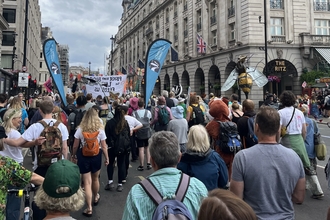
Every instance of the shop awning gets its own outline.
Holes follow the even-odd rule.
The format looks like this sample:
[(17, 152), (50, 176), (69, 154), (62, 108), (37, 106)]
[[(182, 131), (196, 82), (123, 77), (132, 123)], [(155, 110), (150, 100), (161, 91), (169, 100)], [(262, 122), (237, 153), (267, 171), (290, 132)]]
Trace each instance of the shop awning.
[(315, 48), (316, 51), (330, 64), (330, 48)]
[(327, 88), (327, 84), (325, 83), (319, 83), (312, 85), (311, 88)]

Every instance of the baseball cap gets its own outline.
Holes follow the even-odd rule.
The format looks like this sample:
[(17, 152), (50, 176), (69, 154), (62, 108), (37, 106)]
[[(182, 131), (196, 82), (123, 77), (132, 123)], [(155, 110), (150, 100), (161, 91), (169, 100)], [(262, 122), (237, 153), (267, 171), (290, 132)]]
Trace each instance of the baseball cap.
[[(76, 193), (80, 186), (80, 174), (79, 167), (75, 164), (65, 159), (57, 161), (59, 162), (54, 163), (49, 167), (47, 172), (42, 186), (45, 193), (49, 196), (53, 198), (62, 198), (69, 197)], [(68, 187), (70, 191), (64, 192), (60, 192), (63, 191), (58, 189), (62, 187)]]

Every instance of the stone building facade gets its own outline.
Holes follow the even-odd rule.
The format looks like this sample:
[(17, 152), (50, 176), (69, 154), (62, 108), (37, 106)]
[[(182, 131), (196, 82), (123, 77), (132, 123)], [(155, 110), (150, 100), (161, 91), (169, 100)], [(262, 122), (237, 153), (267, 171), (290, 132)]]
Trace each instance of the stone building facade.
[[(235, 66), (239, 56), (244, 55), (248, 56), (247, 66), (257, 69), (271, 79), (266, 86), (260, 88), (254, 83), (249, 97), (257, 102), (262, 100), (266, 92), (279, 94), (285, 90), (291, 90), (297, 94), (301, 94), (302, 89), (300, 77), (303, 72), (322, 67), (326, 70), (329, 66), (330, 56), (330, 10), (328, 1), (299, 0), (295, 1), (283, 0), (248, 0), (244, 1), (228, 0), (163, 0), (155, 1), (139, 0), (129, 1), (123, 0), (123, 12), (116, 39), (116, 44), (113, 54), (113, 63), (114, 69), (119, 70), (123, 67), (127, 70), (137, 67), (139, 59), (145, 61), (148, 45), (156, 39), (165, 38), (172, 42), (172, 47), (179, 53), (179, 61), (172, 62), (170, 52), (165, 61), (154, 90), (154, 94), (158, 94), (164, 89), (170, 90), (172, 86), (181, 84), (186, 94), (189, 85), (198, 94), (213, 92), (220, 96), (228, 96), (234, 92), (239, 93), (244, 99), (244, 94), (239, 92), (235, 86), (230, 90), (221, 92), (221, 88)], [(201, 35), (206, 44), (206, 52), (202, 53), (197, 53), (197, 34)], [(135, 76), (133, 71), (128, 71), (128, 78)], [(265, 56), (265, 49), (267, 45), (267, 66)], [(265, 39), (265, 28), (267, 24), (267, 36)], [(264, 13), (264, 1), (266, 5), (266, 13)], [(140, 90), (143, 92), (143, 82)], [(275, 75), (277, 80), (272, 80)]]

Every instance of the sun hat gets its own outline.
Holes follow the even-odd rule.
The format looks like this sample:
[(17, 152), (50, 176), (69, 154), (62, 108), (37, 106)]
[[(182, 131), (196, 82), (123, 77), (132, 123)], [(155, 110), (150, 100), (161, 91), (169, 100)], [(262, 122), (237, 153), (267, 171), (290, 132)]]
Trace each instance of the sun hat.
[[(62, 198), (69, 197), (75, 194), (78, 190), (80, 186), (80, 173), (79, 168), (76, 164), (64, 159), (54, 163), (49, 167), (44, 180), (42, 187), (45, 193), (49, 196), (53, 198)], [(60, 192), (63, 191), (58, 189), (62, 187), (68, 187), (70, 191), (64, 192)]]
[(136, 97), (134, 97), (129, 100), (130, 105), (133, 109), (137, 109), (138, 107), (138, 100), (140, 100)]
[(179, 97), (178, 100), (179, 103), (184, 102), (186, 100), (183, 98)]
[(177, 119), (181, 119), (183, 118), (183, 114), (184, 110), (182, 106), (175, 106), (177, 107), (172, 107), (171, 110), (173, 117), (175, 117)]

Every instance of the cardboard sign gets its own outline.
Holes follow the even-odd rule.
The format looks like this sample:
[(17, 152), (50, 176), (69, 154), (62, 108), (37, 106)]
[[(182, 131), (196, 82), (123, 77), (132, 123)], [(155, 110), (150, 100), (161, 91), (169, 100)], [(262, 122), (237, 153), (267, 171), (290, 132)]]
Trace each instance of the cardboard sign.
[(86, 88), (87, 92), (92, 94), (93, 98), (96, 98), (99, 94), (103, 97), (105, 96), (109, 96), (110, 92), (115, 94), (119, 94), (117, 95), (120, 96), (123, 94), (126, 81), (126, 75), (116, 75), (114, 76), (86, 76), (86, 78), (92, 79), (96, 81), (96, 83), (90, 82), (86, 84)]

